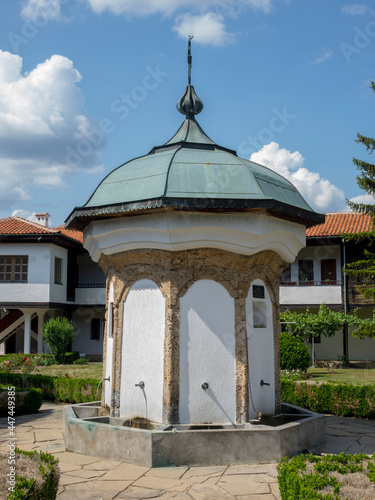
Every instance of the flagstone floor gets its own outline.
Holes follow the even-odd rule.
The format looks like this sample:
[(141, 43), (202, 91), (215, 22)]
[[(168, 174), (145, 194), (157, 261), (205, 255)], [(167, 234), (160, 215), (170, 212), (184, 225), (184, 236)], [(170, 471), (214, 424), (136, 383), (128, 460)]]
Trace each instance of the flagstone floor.
[[(52, 454), (59, 459), (60, 477), (58, 500), (164, 499), (189, 500), (280, 500), (277, 479), (277, 464), (247, 465), (211, 467), (175, 467), (151, 469), (135, 465), (67, 452), (62, 438), (62, 418), (63, 406), (45, 402), (37, 414), (21, 416), (16, 419), (15, 435), (18, 447), (24, 450), (42, 450)], [(314, 451), (322, 453), (338, 453), (342, 451), (350, 453), (375, 453), (375, 422), (329, 416), (327, 420), (328, 442)], [(8, 451), (9, 435), (6, 419), (2, 418), (0, 422), (0, 451)]]

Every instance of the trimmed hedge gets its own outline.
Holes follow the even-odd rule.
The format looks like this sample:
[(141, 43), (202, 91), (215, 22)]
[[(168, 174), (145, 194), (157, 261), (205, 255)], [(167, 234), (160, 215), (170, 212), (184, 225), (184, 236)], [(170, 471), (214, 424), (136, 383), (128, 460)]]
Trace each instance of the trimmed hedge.
[(52, 400), (70, 403), (82, 403), (96, 400), (97, 387), (100, 380), (90, 379), (84, 379), (25, 374), (16, 374), (4, 372), (0, 372), (0, 385), (15, 386), (22, 389), (27, 388), (37, 388), (41, 389), (43, 399)]
[[(12, 416), (16, 416), (35, 413), (38, 411), (42, 404), (42, 393), (41, 389), (35, 388), (27, 388), (22, 389), (18, 387), (12, 387), (12, 392), (15, 391), (14, 400), (12, 396), (10, 409), (14, 409), (14, 413), (12, 410)], [(10, 414), (8, 396), (8, 387), (0, 387), (0, 417), (6, 417)]]
[(78, 351), (71, 351), (73, 352), (68, 352), (62, 355), (61, 358), (63, 364), (73, 364), (74, 362), (75, 361), (80, 358), (80, 355)]
[(289, 380), (281, 380), (281, 401), (312, 410), (321, 413), (327, 413), (339, 416), (375, 419), (375, 386), (371, 385), (356, 386), (349, 384), (344, 385), (327, 383), (322, 384), (297, 382)]
[[(338, 455), (315, 456), (311, 454), (303, 455), (291, 458), (284, 457), (278, 466), (278, 480), (280, 489), (281, 499), (284, 500), (300, 499), (307, 500), (338, 500), (344, 496), (340, 495), (343, 476), (349, 473), (362, 473), (366, 475), (370, 482), (371, 491), (375, 494), (375, 454), (370, 460), (368, 455), (362, 454), (353, 455), (342, 453)], [(327, 486), (333, 493), (322, 493)], [(363, 491), (360, 488), (356, 493), (360, 495)], [(352, 488), (356, 487), (355, 481), (353, 480)], [(367, 494), (370, 491), (366, 489)]]
[(23, 455), (30, 458), (28, 459), (35, 461), (39, 464), (39, 468), (42, 478), (42, 483), (38, 484), (35, 478), (27, 476), (27, 474), (23, 476), (16, 475), (15, 485), (13, 489), (7, 496), (7, 500), (23, 500), (27, 499), (34, 500), (52, 500), (56, 499), (58, 488), (59, 477), (58, 460), (48, 453), (41, 452), (39, 453), (35, 451), (31, 452), (24, 451), (17, 448), (15, 449), (16, 455)]

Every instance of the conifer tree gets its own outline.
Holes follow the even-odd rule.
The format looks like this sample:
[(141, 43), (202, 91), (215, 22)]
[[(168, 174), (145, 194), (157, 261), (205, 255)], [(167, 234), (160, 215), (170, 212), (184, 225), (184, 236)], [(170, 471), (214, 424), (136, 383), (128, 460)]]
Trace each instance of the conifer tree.
[[(357, 261), (351, 263), (346, 266), (346, 274), (360, 281), (364, 286), (357, 287), (358, 291), (366, 298), (371, 298), (375, 299), (375, 253), (370, 250), (375, 240), (375, 232), (374, 228), (375, 214), (375, 204), (365, 203), (357, 203), (347, 200), (347, 204), (354, 212), (367, 213), (371, 215), (373, 224), (370, 232), (354, 236), (346, 235), (346, 239), (359, 241), (367, 243), (369, 249), (364, 249), (362, 258)], [(353, 163), (360, 172), (356, 177), (358, 186), (368, 194), (375, 197), (375, 164), (353, 158)], [(369, 154), (372, 154), (375, 148), (375, 139), (364, 136), (358, 133), (356, 142), (365, 146)], [(371, 81), (371, 88), (375, 93), (375, 82)]]
[[(358, 186), (368, 194), (374, 196), (375, 196), (375, 165), (355, 158), (353, 158), (353, 163), (361, 173), (356, 177)], [(371, 213), (373, 216), (375, 212), (375, 204), (357, 203), (347, 201), (348, 205), (353, 211), (365, 213)], [(365, 146), (367, 151), (372, 154), (375, 148), (375, 139), (364, 136), (358, 133), (357, 136), (356, 142)], [(371, 89), (375, 92), (375, 82), (371, 81)]]

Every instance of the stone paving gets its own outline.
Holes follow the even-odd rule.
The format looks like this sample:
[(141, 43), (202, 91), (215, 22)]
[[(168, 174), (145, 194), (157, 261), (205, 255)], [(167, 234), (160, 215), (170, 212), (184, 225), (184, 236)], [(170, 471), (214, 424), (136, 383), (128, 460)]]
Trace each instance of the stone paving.
[[(62, 405), (45, 403), (37, 414), (21, 416), (16, 419), (16, 435), (18, 447), (25, 450), (40, 450), (49, 452), (59, 459), (60, 477), (58, 500), (105, 500), (118, 499), (139, 500), (143, 499), (210, 500), (280, 500), (277, 478), (277, 464), (246, 465), (211, 467), (175, 467), (151, 469), (135, 465), (67, 452), (62, 438)], [(323, 453), (338, 453), (342, 451), (350, 453), (375, 453), (375, 427), (374, 422), (329, 416), (327, 420), (328, 441), (314, 452)], [(8, 437), (7, 420), (3, 418), (0, 422), (0, 451), (7, 451)]]

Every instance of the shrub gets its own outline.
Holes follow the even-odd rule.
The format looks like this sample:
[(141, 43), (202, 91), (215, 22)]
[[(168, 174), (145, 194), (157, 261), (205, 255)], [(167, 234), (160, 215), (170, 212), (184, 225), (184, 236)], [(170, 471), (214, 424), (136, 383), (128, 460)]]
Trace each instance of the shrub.
[(310, 364), (310, 356), (308, 347), (303, 343), (303, 341), (287, 333), (280, 333), (280, 366), (281, 370), (300, 370), (304, 372), (306, 371)]
[(37, 366), (50, 366), (54, 364), (56, 364), (56, 360), (55, 360), (53, 355), (51, 354), (38, 354), (37, 360), (38, 358)]
[(81, 357), (78, 351), (71, 351), (73, 352), (68, 352), (63, 355), (61, 361), (64, 364), (72, 364)]
[(0, 384), (16, 386), (20, 388), (39, 388), (42, 392), (42, 398), (45, 399), (71, 403), (81, 403), (95, 401), (96, 397), (99, 380), (93, 379), (81, 379), (66, 377), (58, 377), (38, 375), (5, 373), (0, 373)]
[(64, 317), (50, 318), (44, 325), (43, 338), (48, 345), (55, 359), (59, 362), (63, 362), (67, 349), (75, 337), (75, 333), (73, 329), (73, 325), (70, 319)]
[(25, 414), (37, 413), (42, 404), (42, 393), (41, 389), (32, 388), (22, 389), (12, 386), (10, 387), (0, 387), (0, 417), (5, 417), (9, 416), (13, 417)]
[(73, 362), (73, 364), (78, 365), (88, 364), (89, 363), (89, 359), (88, 359), (84, 357), (77, 359)]
[(0, 364), (0, 371), (18, 372), (25, 373), (30, 373), (35, 370), (35, 369), (38, 364), (38, 357), (34, 354), (28, 354), (19, 353), (10, 355), (7, 360)]
[[(8, 463), (9, 455), (4, 453), (0, 458), (2, 467), (0, 492), (7, 495), (0, 497), (10, 500), (23, 500), (27, 499), (34, 500), (54, 500), (57, 494), (59, 478), (58, 459), (47, 453), (32, 451), (34, 452), (28, 452), (15, 448), (15, 454), (16, 472), (14, 484), (8, 483), (4, 481), (5, 471), (9, 471), (10, 464)], [(8, 491), (8, 487), (13, 488)]]
[[(290, 459), (284, 457), (278, 466), (278, 479), (280, 490), (282, 500), (298, 499), (319, 500), (330, 500), (344, 498), (338, 495), (341, 489), (341, 482), (342, 476), (351, 473), (361, 473), (367, 476), (370, 482), (369, 491), (375, 490), (374, 464), (373, 460), (369, 460), (368, 455), (362, 454), (352, 455), (342, 453), (338, 455), (315, 456), (311, 454), (297, 456)], [(364, 492), (359, 489), (353, 492), (360, 495)], [(326, 488), (332, 492), (324, 494)], [(353, 481), (352, 489), (357, 485)]]

